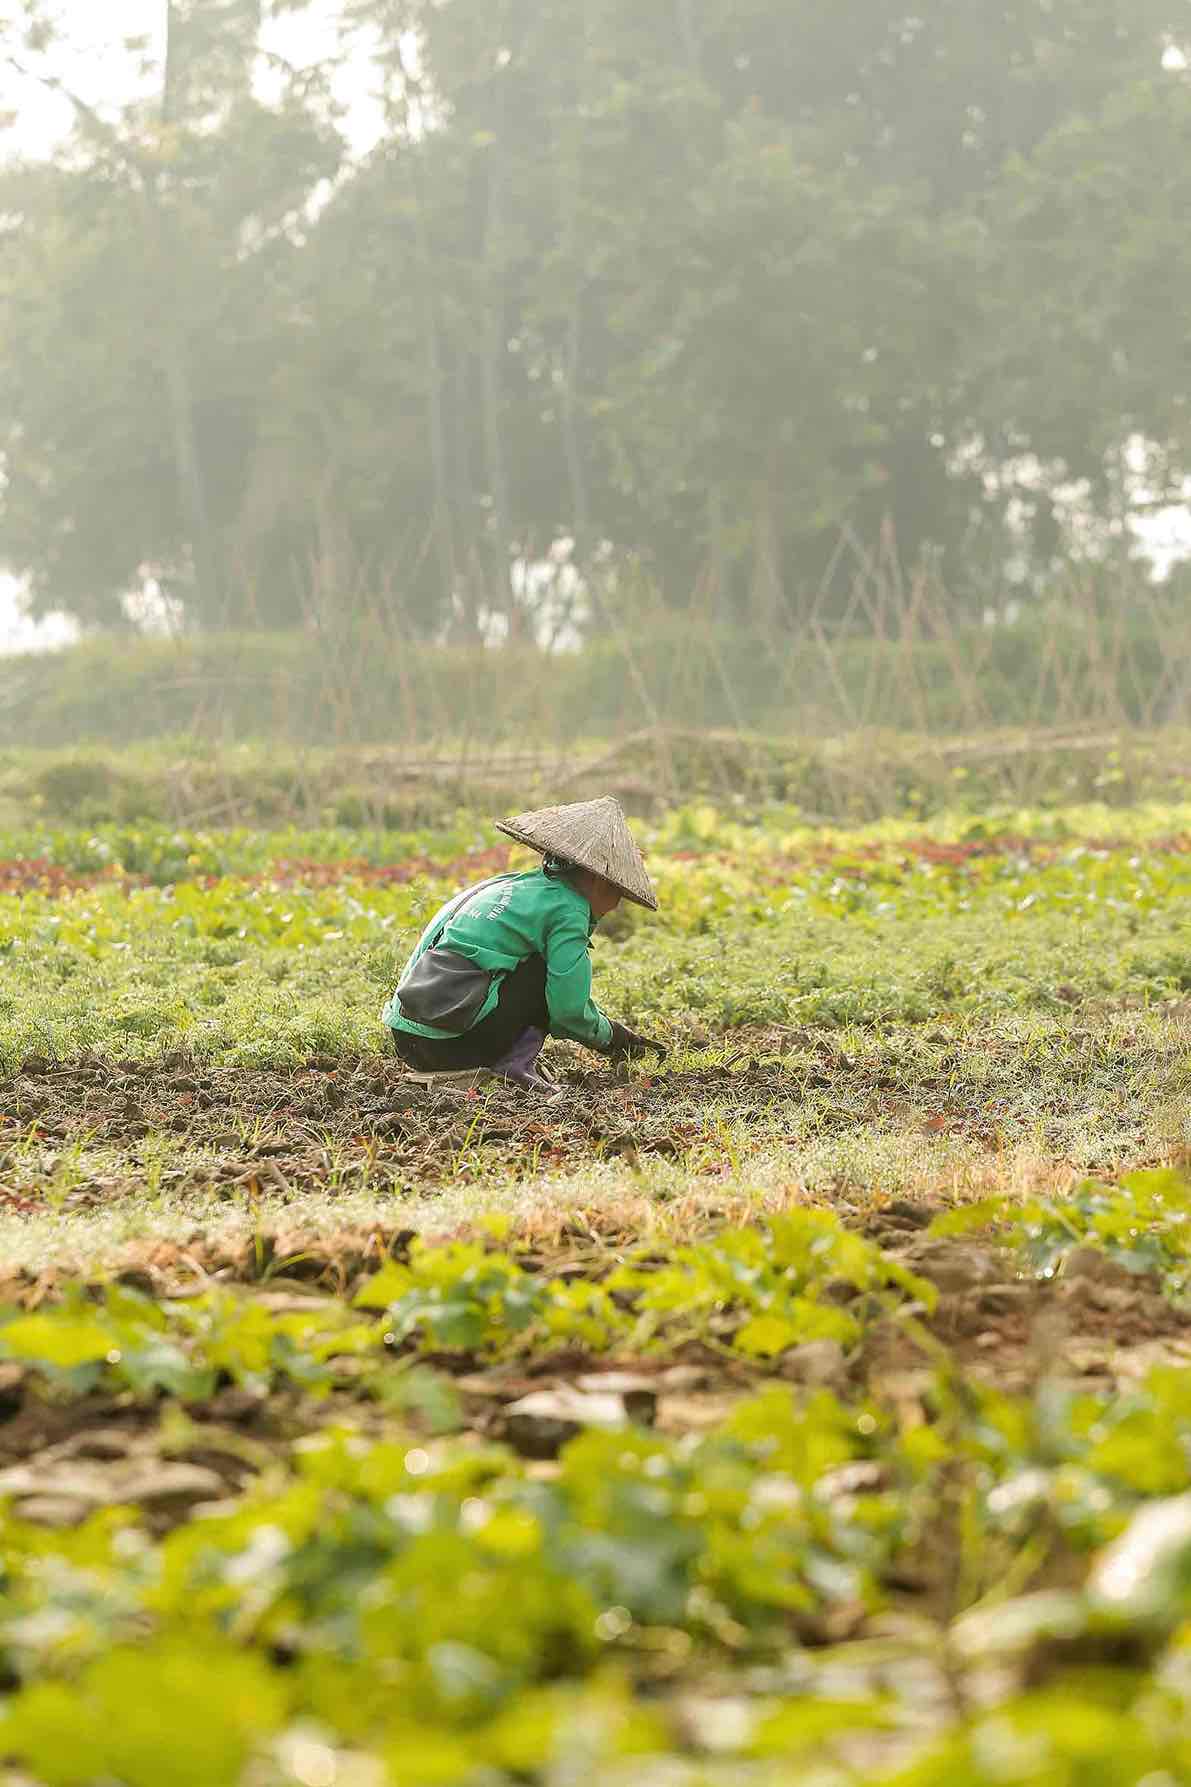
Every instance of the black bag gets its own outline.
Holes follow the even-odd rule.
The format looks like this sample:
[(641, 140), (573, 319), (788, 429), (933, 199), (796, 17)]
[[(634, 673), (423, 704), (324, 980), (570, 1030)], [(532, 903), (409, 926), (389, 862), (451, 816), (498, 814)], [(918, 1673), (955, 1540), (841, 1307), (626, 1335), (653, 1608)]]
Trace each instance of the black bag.
[(450, 921), (477, 894), (503, 881), (517, 878), (504, 873), (463, 892), (448, 909), (430, 947), (413, 964), (397, 988), (397, 997), (403, 1013), (410, 1021), (458, 1035), (471, 1029), (490, 991), (493, 974), (455, 951), (437, 946)]
[(431, 947), (418, 958), (398, 988), (397, 995), (403, 1014), (415, 1023), (433, 1027), (454, 1034), (462, 1034), (472, 1027), (490, 991), (492, 974), (469, 959), (447, 948)]

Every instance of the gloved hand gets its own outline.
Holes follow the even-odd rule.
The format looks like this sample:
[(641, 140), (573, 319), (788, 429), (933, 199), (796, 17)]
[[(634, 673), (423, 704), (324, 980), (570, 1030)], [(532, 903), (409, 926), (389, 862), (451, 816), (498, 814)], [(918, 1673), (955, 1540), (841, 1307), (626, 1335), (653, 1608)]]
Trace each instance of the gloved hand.
[(612, 1036), (608, 1053), (611, 1059), (620, 1061), (650, 1050), (655, 1051), (661, 1059), (668, 1053), (666, 1046), (657, 1041), (642, 1036), (614, 1020), (611, 1024)]

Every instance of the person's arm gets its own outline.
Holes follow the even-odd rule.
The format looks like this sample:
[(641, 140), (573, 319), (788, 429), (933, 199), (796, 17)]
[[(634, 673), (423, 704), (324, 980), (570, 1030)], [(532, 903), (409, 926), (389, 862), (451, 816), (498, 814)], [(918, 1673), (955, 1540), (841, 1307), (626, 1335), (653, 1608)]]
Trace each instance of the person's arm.
[(592, 975), (587, 933), (581, 923), (563, 921), (551, 927), (546, 938), (546, 993), (551, 1035), (576, 1041), (601, 1052), (609, 1052), (612, 1040), (612, 1025), (591, 996)]

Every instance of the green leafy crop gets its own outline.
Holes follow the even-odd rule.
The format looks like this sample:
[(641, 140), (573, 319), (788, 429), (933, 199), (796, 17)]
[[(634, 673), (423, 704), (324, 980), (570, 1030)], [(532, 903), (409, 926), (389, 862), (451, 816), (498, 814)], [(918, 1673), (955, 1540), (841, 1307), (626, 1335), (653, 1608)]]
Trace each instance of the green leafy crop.
[(1000, 1198), (962, 1207), (935, 1220), (933, 1233), (952, 1236), (995, 1224), (1009, 1243), (1020, 1250), (1037, 1277), (1053, 1279), (1077, 1248), (1093, 1249), (1135, 1276), (1154, 1275), (1171, 1301), (1185, 1304), (1191, 1291), (1191, 1180), (1173, 1169), (1152, 1169), (1125, 1174), (1117, 1186), (1085, 1180), (1067, 1198), (1018, 1201)]
[(162, 1394), (189, 1401), (209, 1397), (221, 1379), (264, 1391), (288, 1383), (316, 1393), (335, 1383), (335, 1360), (378, 1351), (374, 1325), (354, 1320), (344, 1307), (330, 1300), (313, 1301), (310, 1312), (275, 1313), (231, 1290), (215, 1289), (190, 1298), (159, 1303), (137, 1290), (114, 1284), (94, 1297), (80, 1289), (32, 1313), (0, 1312), (0, 1357), (33, 1366), (57, 1393), (82, 1396), (99, 1387), (127, 1390), (138, 1396)]
[(718, 1341), (752, 1357), (772, 1357), (808, 1340), (831, 1338), (845, 1345), (859, 1338), (865, 1309), (907, 1308), (914, 1301), (933, 1306), (934, 1288), (905, 1271), (873, 1244), (847, 1231), (831, 1212), (806, 1208), (775, 1217), (760, 1227), (723, 1230), (705, 1242), (677, 1247), (658, 1244), (628, 1259), (597, 1281), (550, 1279), (527, 1272), (508, 1256), (478, 1243), (435, 1244), (415, 1240), (408, 1264), (389, 1263), (357, 1293), (356, 1306), (387, 1311), (389, 1344), (413, 1343), (424, 1350), (475, 1351), (497, 1355), (551, 1341), (579, 1343), (595, 1352), (621, 1346), (671, 1345), (693, 1336)]

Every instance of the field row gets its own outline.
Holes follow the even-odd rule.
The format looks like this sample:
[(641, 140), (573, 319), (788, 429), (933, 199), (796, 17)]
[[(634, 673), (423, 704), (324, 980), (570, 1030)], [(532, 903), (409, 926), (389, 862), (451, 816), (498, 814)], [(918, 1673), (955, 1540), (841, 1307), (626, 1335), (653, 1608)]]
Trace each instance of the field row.
[[(967, 1015), (1050, 1014), (1067, 1008), (1168, 1006), (1191, 987), (1191, 858), (1177, 838), (1114, 844), (873, 839), (866, 835), (798, 850), (791, 838), (702, 820), (708, 836), (693, 844), (698, 813), (651, 840), (662, 909), (656, 917), (622, 909), (598, 933), (596, 974), (606, 1003), (696, 1041), (700, 1027), (926, 1024)], [(421, 924), (460, 880), (490, 872), (506, 855), (489, 850), (455, 859), (455, 838), (396, 867), (391, 878), (356, 876), (311, 860), (296, 880), (206, 875), (195, 851), (191, 878), (150, 886), (116, 881), (0, 892), (0, 952), (6, 963), (0, 1006), (0, 1056), (12, 1067), (28, 1056), (187, 1048), (203, 1059), (298, 1061), (321, 1049), (378, 1049), (383, 1041), (375, 1017)], [(266, 840), (261, 860), (283, 861)]]
[[(421, 829), (349, 828), (217, 829), (156, 823), (79, 825), (32, 823), (0, 828), (0, 878), (19, 886), (118, 877), (161, 886), (188, 879), (263, 876), (281, 880), (342, 878), (347, 873), (401, 883), (435, 871), (451, 873), (508, 857), (508, 843), (489, 821), (461, 811), (452, 823)], [(1128, 807), (1095, 803), (1038, 807), (1007, 805), (974, 813), (963, 808), (922, 819), (888, 818), (852, 827), (807, 820), (797, 807), (769, 806), (750, 813), (704, 803), (681, 806), (648, 820), (634, 819), (634, 828), (651, 862), (727, 857), (738, 865), (810, 865), (840, 860), (845, 866), (900, 858), (957, 865), (981, 856), (1030, 855), (1086, 846), (1111, 849), (1133, 845), (1185, 853), (1191, 834), (1191, 801), (1153, 801)]]

